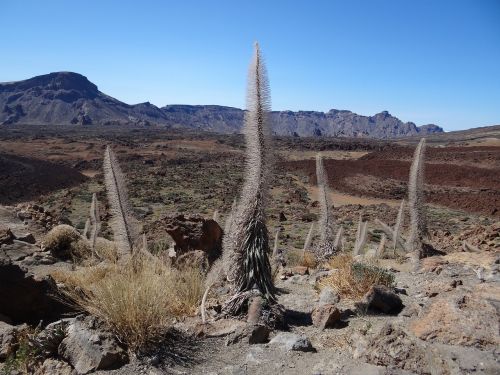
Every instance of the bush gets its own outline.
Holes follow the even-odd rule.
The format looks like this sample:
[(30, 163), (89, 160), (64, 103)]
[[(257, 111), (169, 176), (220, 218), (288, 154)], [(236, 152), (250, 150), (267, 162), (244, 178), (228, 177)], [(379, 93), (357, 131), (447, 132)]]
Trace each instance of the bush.
[(394, 284), (394, 276), (390, 273), (374, 264), (366, 264), (354, 261), (352, 256), (347, 254), (342, 254), (332, 257), (327, 266), (334, 271), (331, 274), (319, 281), (319, 288), (330, 287), (343, 298), (357, 300), (361, 299), (370, 289), (374, 285), (384, 285), (390, 287)]
[(87, 242), (76, 229), (69, 225), (64, 224), (58, 225), (51, 229), (46, 235), (43, 240), (43, 244), (45, 249), (50, 251), (52, 255), (59, 258), (84, 257), (90, 253), (90, 247)]
[(130, 349), (136, 351), (146, 347), (164, 335), (172, 323), (175, 317), (194, 313), (201, 299), (203, 291), (203, 276), (199, 271), (189, 268), (178, 270), (164, 263), (156, 257), (146, 254), (139, 254), (124, 263), (104, 264), (91, 267), (85, 267), (73, 272), (61, 271), (54, 273), (53, 277), (64, 285), (62, 289), (63, 294), (83, 310), (103, 320)]

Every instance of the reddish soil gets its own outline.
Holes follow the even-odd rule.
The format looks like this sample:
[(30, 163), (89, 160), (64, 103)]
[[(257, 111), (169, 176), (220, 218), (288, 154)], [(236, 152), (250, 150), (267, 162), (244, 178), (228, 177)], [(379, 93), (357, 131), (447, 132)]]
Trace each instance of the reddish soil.
[[(496, 216), (500, 216), (500, 149), (495, 147), (441, 148), (433, 148), (429, 147), (425, 172), (426, 186), (426, 197), (429, 202), (456, 209)], [(411, 156), (413, 152), (412, 148), (397, 147), (397, 148), (373, 152), (356, 160), (325, 160), (324, 162), (329, 178), (330, 185), (333, 189), (343, 192), (380, 198), (400, 199), (406, 196)], [(315, 160), (283, 161), (285, 169), (307, 175), (311, 184), (316, 184), (315, 167)], [(487, 168), (481, 168), (472, 164), (481, 165), (486, 164)]]
[(36, 198), (43, 194), (47, 194), (56, 190), (69, 187), (74, 186), (86, 180), (86, 177), (81, 174), (75, 169), (41, 160), (5, 154), (0, 154), (0, 204), (11, 204)]

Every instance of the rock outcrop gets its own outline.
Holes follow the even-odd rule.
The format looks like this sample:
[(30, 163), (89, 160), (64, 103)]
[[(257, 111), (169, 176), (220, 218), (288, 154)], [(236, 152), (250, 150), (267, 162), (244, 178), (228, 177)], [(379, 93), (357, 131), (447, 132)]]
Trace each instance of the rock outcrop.
[(223, 233), (222, 229), (217, 222), (211, 219), (206, 219), (200, 216), (189, 216), (179, 215), (174, 217), (167, 216), (162, 219), (162, 223), (167, 233), (172, 237), (175, 242), (175, 249), (177, 257), (184, 257), (188, 253), (194, 253), (188, 258), (199, 258), (196, 252), (201, 250), (210, 264), (214, 261), (221, 255), (222, 247), (222, 237)]

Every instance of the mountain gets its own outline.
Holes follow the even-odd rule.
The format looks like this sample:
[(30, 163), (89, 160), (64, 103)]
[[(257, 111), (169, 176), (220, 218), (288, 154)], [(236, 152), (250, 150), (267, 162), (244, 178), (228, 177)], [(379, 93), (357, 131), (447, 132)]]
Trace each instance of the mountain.
[[(240, 132), (243, 123), (244, 111), (236, 108), (212, 105), (169, 105), (159, 108), (147, 102), (133, 105), (126, 104), (99, 91), (96, 85), (80, 74), (69, 72), (56, 72), (22, 81), (0, 83), (0, 125), (18, 124), (33, 125), (161, 125), (179, 128), (185, 128), (226, 133)], [(443, 132), (441, 127), (431, 124), (418, 127), (412, 122), (404, 122), (384, 111), (373, 116), (362, 116), (349, 111), (333, 109), (327, 112), (303, 111), (275, 111), (271, 113), (274, 134), (305, 137), (306, 136), (334, 136), (387, 138), (402, 137), (420, 134), (424, 135)]]

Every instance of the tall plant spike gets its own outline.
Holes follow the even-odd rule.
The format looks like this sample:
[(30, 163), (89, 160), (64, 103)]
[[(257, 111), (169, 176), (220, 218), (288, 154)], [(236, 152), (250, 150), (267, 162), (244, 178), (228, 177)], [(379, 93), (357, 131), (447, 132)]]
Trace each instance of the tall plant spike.
[(90, 218), (87, 218), (86, 222), (85, 223), (84, 229), (82, 233), (83, 237), (87, 239), (89, 239), (91, 226)]
[(312, 222), (306, 238), (303, 248), (303, 253), (302, 258), (305, 259), (305, 255), (307, 250), (311, 247), (312, 238), (313, 236), (314, 226), (314, 222)]
[(323, 160), (321, 154), (318, 153), (316, 157), (316, 172), (318, 188), (318, 198), (320, 206), (320, 214), (318, 222), (318, 228), (320, 237), (317, 249), (318, 255), (321, 257), (325, 257), (332, 254), (337, 250), (334, 248), (333, 220), (331, 210), (331, 200), (328, 185), (328, 179), (326, 171), (323, 164)]
[(279, 239), (280, 228), (278, 227), (275, 233), (273, 250), (272, 255), (273, 259), (276, 259), (277, 255), (278, 255)]
[[(234, 290), (239, 295), (256, 289), (267, 300), (272, 303), (276, 301), (274, 287), (269, 259), (269, 238), (266, 222), (265, 208), (267, 200), (270, 171), (271, 151), (269, 118), (268, 113), (270, 109), (270, 94), (266, 70), (258, 44), (256, 42), (254, 55), (250, 66), (248, 78), (247, 109), (245, 116), (244, 132), (246, 143), (246, 158), (245, 177), (240, 201), (235, 219), (234, 226), (229, 242), (232, 260), (232, 272), (229, 278), (234, 280)], [(236, 313), (235, 302), (229, 309), (232, 313)]]
[(401, 202), (399, 210), (397, 216), (396, 221), (393, 232), (393, 237), (392, 235), (393, 241), (393, 252), (395, 253), (397, 245), (398, 240), (400, 235), (404, 217), (404, 207), (405, 201), (404, 198)]
[(362, 214), (360, 214), (360, 215), (357, 232), (356, 235), (356, 239), (353, 252), (353, 256), (359, 255), (359, 254), (363, 248), (366, 242), (367, 236), (367, 226), (368, 222), (363, 222), (362, 219)]
[(126, 188), (126, 179), (120, 168), (119, 164), (111, 148), (107, 146), (104, 159), (104, 172), (105, 182), (112, 219), (111, 224), (114, 236), (114, 240), (117, 245), (120, 258), (132, 254), (134, 242), (138, 232), (136, 227), (137, 225), (132, 216), (132, 211), (128, 202), (128, 196)]
[(387, 237), (385, 233), (383, 233), (378, 247), (376, 253), (377, 258), (379, 258), (383, 255), (385, 248)]
[(408, 195), (410, 215), (410, 232), (407, 244), (407, 250), (413, 254), (413, 259), (416, 268), (418, 264), (418, 260), (422, 258), (424, 254), (424, 241), (428, 235), (426, 217), (424, 202), (424, 159), (426, 143), (425, 138), (422, 138), (419, 143), (415, 151), (410, 170), (408, 189)]
[(341, 226), (340, 226), (337, 232), (334, 243), (334, 247), (338, 252), (341, 248), (342, 244), (343, 231), (343, 227)]
[(91, 206), (90, 213), (90, 235), (89, 239), (91, 246), (92, 252), (95, 253), (95, 249), (97, 237), (100, 230), (100, 222), (99, 207), (96, 193), (93, 193)]

